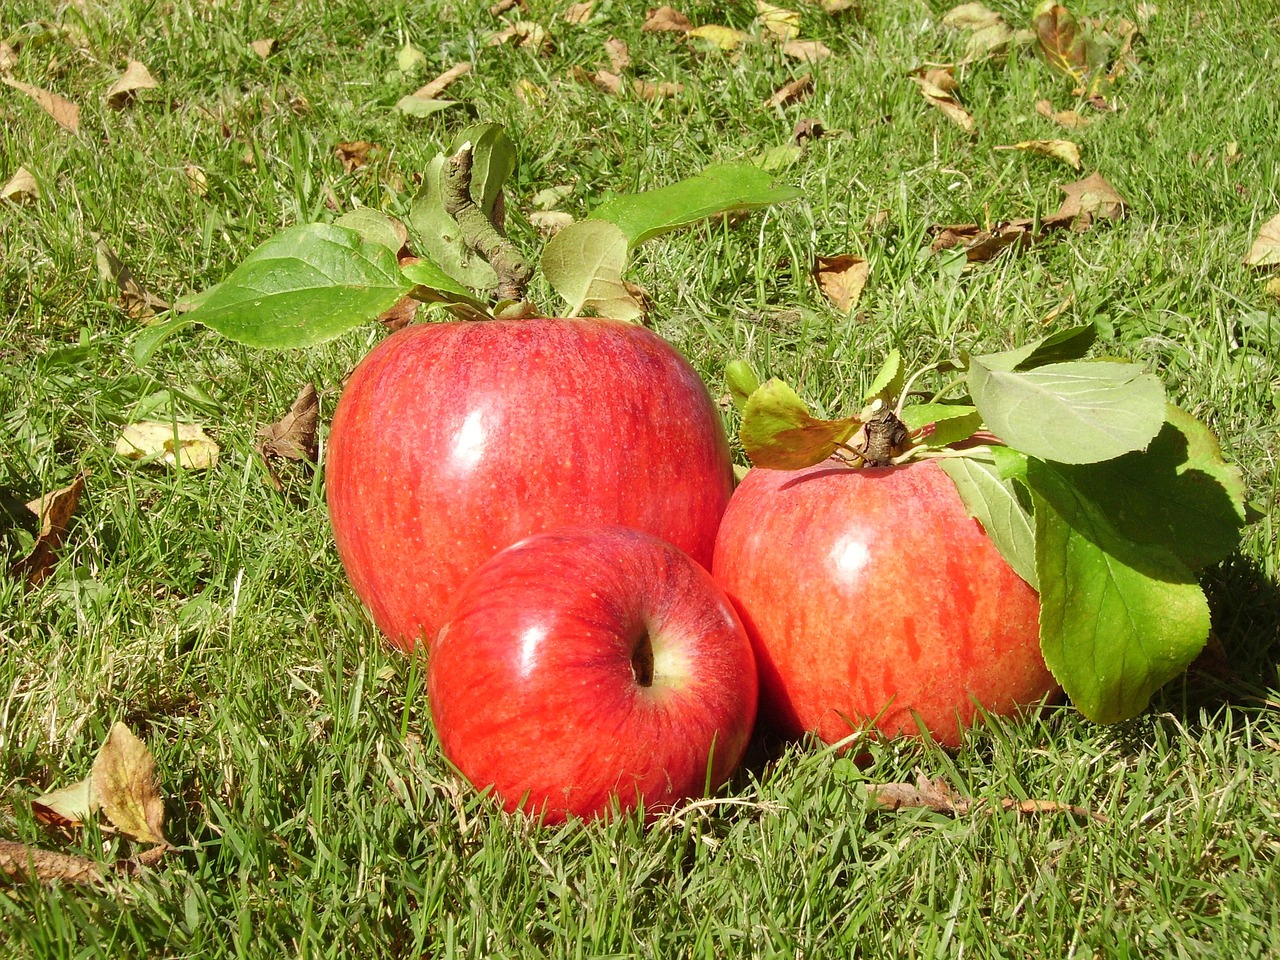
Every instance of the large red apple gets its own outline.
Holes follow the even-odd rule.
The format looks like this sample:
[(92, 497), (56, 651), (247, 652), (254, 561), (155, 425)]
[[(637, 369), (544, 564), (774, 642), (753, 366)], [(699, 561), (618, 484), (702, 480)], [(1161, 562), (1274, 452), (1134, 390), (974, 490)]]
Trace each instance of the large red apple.
[(784, 737), (815, 731), (825, 742), (835, 742), (872, 723), (883, 735), (914, 734), (923, 726), (937, 741), (953, 747), (982, 711), (1001, 715), (1038, 702), (1057, 688), (1040, 654), (1037, 593), (1008, 566), (976, 521), (968, 516), (951, 479), (933, 462), (892, 467), (853, 469), (834, 459), (796, 472), (753, 468), (735, 492), (719, 531), (713, 566), (715, 578), (734, 602), (753, 641), (761, 676), (761, 715)]
[(642, 805), (650, 813), (720, 785), (739, 764), (751, 732), (757, 706), (757, 676), (750, 643), (729, 601), (702, 567), (671, 545), (630, 528), (566, 528), (534, 536), (500, 552), (464, 582), (432, 647), (428, 668), (429, 704), (444, 753), (475, 786), (492, 787), (508, 811), (522, 810), (556, 823), (570, 816), (589, 818)]
[(465, 578), (497, 551), (529, 535), (566, 524), (619, 524), (645, 530), (684, 550), (708, 567), (718, 524), (732, 490), (732, 465), (719, 414), (698, 374), (673, 347), (645, 328), (608, 319), (541, 319), (445, 323), (409, 326), (377, 346), (354, 371), (337, 406), (328, 443), (326, 474), (328, 504), (339, 553), (351, 582), (383, 633), (406, 649), (438, 630), (445, 608)]

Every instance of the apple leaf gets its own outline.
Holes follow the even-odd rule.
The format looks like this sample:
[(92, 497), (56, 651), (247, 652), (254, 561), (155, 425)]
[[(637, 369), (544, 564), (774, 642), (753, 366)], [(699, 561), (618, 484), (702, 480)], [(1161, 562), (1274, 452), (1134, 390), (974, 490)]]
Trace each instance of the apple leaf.
[(969, 515), (977, 520), (1000, 553), (1018, 575), (1033, 587), (1037, 587), (1035, 525), (1031, 516), (1019, 501), (1013, 480), (1005, 477), (996, 463), (970, 457), (957, 457), (940, 461), (941, 468), (954, 482)]
[(629, 249), (627, 239), (619, 227), (604, 220), (585, 220), (568, 225), (549, 240), (544, 249), (541, 262), (542, 271), (547, 281), (570, 305), (569, 316), (575, 316), (587, 309), (616, 319), (631, 320), (643, 316), (643, 308), (634, 298), (622, 280), (622, 273), (627, 266)]
[(1037, 571), (1040, 587), (1042, 649), (1047, 665), (1084, 716), (1099, 722), (1112, 722), (1138, 715), (1156, 690), (1185, 670), (1204, 646), (1210, 630), (1209, 604), (1193, 573), (1174, 552), (1159, 543), (1135, 543), (1116, 529), (1106, 511), (1084, 494), (1054, 466), (1031, 459), (1027, 473), (1034, 497)]
[(381, 212), (366, 206), (361, 206), (347, 212), (334, 221), (335, 225), (353, 230), (366, 240), (379, 243), (398, 254), (407, 242), (407, 232), (403, 224), (399, 221)]
[(410, 295), (420, 300), (451, 305), (463, 304), (473, 311), (478, 311), (485, 316), (490, 316), (487, 305), (474, 297), (471, 291), (457, 282), (435, 263), (425, 259), (421, 259), (415, 262), (403, 264), (400, 268), (401, 275), (413, 285)]
[(1225, 558), (1236, 549), (1245, 519), (1245, 489), (1238, 469), (1225, 463), (1215, 438), (1203, 424), (1179, 408), (1168, 405), (1166, 423), (1148, 449), (1096, 464), (1057, 467), (1058, 474), (1083, 496), (1102, 509), (1117, 533), (1135, 544), (1153, 544), (1167, 549), (1193, 572)]
[(876, 399), (880, 399), (886, 403), (896, 403), (904, 385), (905, 371), (899, 350), (894, 348), (889, 353), (864, 396), (864, 402), (869, 403)]
[(689, 179), (661, 188), (636, 194), (620, 195), (607, 200), (590, 213), (590, 220), (611, 222), (621, 228), (630, 249), (650, 239), (681, 228), (706, 218), (735, 211), (752, 210), (798, 197), (802, 192), (791, 186), (775, 186), (769, 173), (752, 164), (728, 163), (709, 167)]
[(988, 369), (1008, 371), (1031, 369), (1048, 364), (1081, 359), (1095, 342), (1097, 334), (1096, 325), (1090, 323), (1065, 329), (1015, 349), (998, 353), (979, 355), (977, 359)]
[(974, 403), (988, 427), (1007, 444), (1033, 457), (1065, 463), (1091, 463), (1111, 459), (1145, 447), (1161, 430), (1165, 416), (1165, 394), (1160, 380), (1137, 365), (1114, 361), (1053, 363), (1027, 371), (1009, 371), (989, 368), (981, 357), (970, 357), (967, 380)]
[(777, 469), (799, 469), (819, 463), (829, 457), (856, 432), (862, 422), (853, 417), (830, 421), (813, 417), (804, 402), (786, 383), (775, 378), (768, 381), (753, 392), (744, 406), (739, 436), (747, 455), (755, 466)]
[(1067, 78), (1080, 82), (1088, 70), (1086, 43), (1076, 18), (1067, 9), (1050, 0), (1046, 0), (1037, 6), (1032, 16), (1031, 26), (1035, 33), (1040, 54), (1051, 67)]
[[(236, 341), (252, 347), (278, 349), (302, 347), (326, 341), (372, 319), (395, 304), (412, 286), (401, 275), (395, 254), (380, 243), (367, 241), (354, 231), (331, 224), (315, 223), (287, 228), (254, 249), (200, 305), (182, 318), (186, 323), (199, 322)], [(166, 328), (166, 335), (185, 323)]]
[(749, 398), (760, 386), (758, 377), (752, 367), (745, 361), (740, 359), (732, 361), (726, 365), (725, 378), (732, 399), (736, 409), (741, 413), (744, 409)]
[(943, 447), (958, 443), (973, 435), (982, 425), (982, 419), (974, 407), (962, 404), (923, 403), (907, 405), (901, 412), (901, 419), (912, 434), (932, 424), (934, 429), (921, 439), (930, 447)]

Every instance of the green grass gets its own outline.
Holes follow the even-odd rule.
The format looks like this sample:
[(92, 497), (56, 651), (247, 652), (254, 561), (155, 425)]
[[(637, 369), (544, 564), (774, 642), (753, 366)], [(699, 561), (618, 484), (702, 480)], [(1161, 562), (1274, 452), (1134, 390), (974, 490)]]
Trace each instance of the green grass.
[[(549, 830), (502, 815), (458, 781), (438, 754), (417, 665), (385, 648), (346, 584), (330, 538), (321, 481), (298, 473), (279, 496), (253, 453), (255, 427), (279, 418), (305, 380), (316, 382), (327, 418), (349, 369), (383, 333), (372, 327), (314, 350), (262, 355), (203, 332), (180, 334), (141, 369), (128, 352), (138, 324), (121, 313), (95, 270), (94, 236), (111, 244), (153, 292), (173, 300), (218, 281), (249, 249), (285, 224), (330, 217), (358, 202), (403, 215), (420, 172), (465, 120), (460, 110), (417, 121), (394, 112), (395, 99), (460, 59), (476, 65), (450, 92), (509, 128), (522, 156), (507, 207), (519, 212), (542, 187), (575, 184), (566, 208), (579, 216), (606, 191), (662, 186), (714, 160), (749, 159), (786, 140), (799, 117), (818, 117), (832, 134), (783, 174), (806, 198), (733, 225), (707, 225), (645, 245), (634, 274), (655, 299), (654, 323), (720, 391), (723, 363), (742, 355), (832, 413), (852, 405), (891, 345), (920, 362), (955, 346), (1007, 346), (1075, 322), (1098, 321), (1106, 351), (1139, 359), (1163, 376), (1174, 399), (1214, 426), (1261, 507), (1276, 504), (1280, 348), (1276, 306), (1240, 260), (1260, 225), (1280, 210), (1279, 22), (1265, 0), (1160, 6), (1116, 95), (1123, 108), (1071, 136), (1034, 112), (1036, 98), (1077, 107), (1067, 86), (1031, 57), (966, 69), (959, 94), (980, 122), (970, 137), (923, 102), (905, 74), (923, 61), (956, 59), (961, 44), (936, 25), (945, 3), (877, 3), (837, 20), (798, 0), (805, 34), (831, 47), (808, 102), (771, 112), (761, 102), (805, 68), (757, 45), (735, 62), (639, 30), (645, 4), (601, 1), (589, 26), (551, 22), (561, 5), (529, 0), (525, 16), (551, 26), (558, 46), (549, 58), (484, 45), (495, 24), (484, 3), (106, 3), (99, 7), (0, 0), (0, 36), (23, 38), (13, 76), (81, 103), (81, 134), (66, 134), (19, 92), (0, 86), (0, 183), (23, 164), (41, 181), (38, 203), (0, 206), (0, 489), (20, 504), (89, 470), (88, 488), (54, 576), (32, 592), (0, 572), (0, 837), (110, 859), (133, 848), (97, 831), (61, 838), (35, 823), (30, 798), (83, 777), (113, 720), (125, 720), (154, 750), (177, 852), (148, 874), (94, 888), (0, 886), (0, 955), (25, 957), (416, 956), (535, 957), (1057, 956), (1265, 957), (1280, 954), (1280, 576), (1274, 519), (1250, 527), (1238, 555), (1205, 576), (1231, 677), (1194, 674), (1169, 686), (1142, 718), (1109, 728), (1090, 724), (1065, 706), (975, 732), (955, 755), (915, 742), (874, 745), (866, 768), (818, 748), (761, 749), (723, 798), (648, 831), (635, 820)], [(920, 252), (928, 225), (1051, 213), (1074, 172), (1052, 161), (990, 147), (1061, 134), (1130, 201), (1127, 217), (953, 277)], [(914, 779), (917, 768), (977, 798), (1049, 799), (1088, 807), (1107, 820), (872, 810), (862, 784)], [(143, 415), (198, 420), (223, 446), (216, 470), (184, 473), (130, 464), (111, 453), (120, 426)], [(638, 76), (687, 84), (681, 97), (652, 104), (566, 80), (569, 69), (601, 66), (610, 34), (629, 41)], [(832, 313), (807, 277), (813, 254), (865, 255), (872, 275), (856, 319)], [(129, 57), (143, 60), (162, 85), (119, 113), (102, 96)], [(693, 22), (750, 26), (753, 4), (685, 3)], [(331, 153), (338, 141), (377, 141), (383, 158), (348, 175)], [(431, 61), (420, 77), (399, 76), (394, 55), (409, 38)], [(5, 529), (1, 572), (31, 542)], [(532, 107), (511, 93), (522, 76), (548, 92)], [(1080, 13), (1137, 15), (1134, 5), (1087, 2)], [(208, 195), (188, 189), (186, 164), (206, 171)], [(536, 233), (517, 212), (510, 231), (532, 249)], [(1014, 25), (1025, 23), (1032, 4), (998, 4)], [(247, 48), (262, 36), (281, 40), (265, 61)]]

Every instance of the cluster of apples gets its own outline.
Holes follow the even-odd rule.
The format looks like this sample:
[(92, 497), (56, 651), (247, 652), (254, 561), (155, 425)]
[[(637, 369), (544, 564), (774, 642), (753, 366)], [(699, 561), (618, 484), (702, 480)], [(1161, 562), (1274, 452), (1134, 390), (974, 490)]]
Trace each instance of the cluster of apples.
[(963, 508), (950, 480), (931, 464), (856, 471), (833, 461), (801, 472), (753, 469), (735, 491), (731, 457), (719, 411), (695, 370), (671, 345), (643, 327), (604, 319), (529, 319), (411, 325), (377, 346), (351, 376), (334, 416), (326, 465), (327, 495), (337, 547), (351, 582), (383, 633), (406, 651), (426, 643), (430, 710), (445, 755), (478, 788), (491, 788), (508, 811), (522, 810), (552, 822), (643, 808), (651, 814), (722, 785), (740, 762), (757, 719), (785, 738), (812, 732), (833, 743), (872, 725), (886, 735), (923, 732), (951, 745), (981, 711), (1001, 713), (1041, 699), (1055, 687), (1039, 652), (1036, 593), (1011, 570)]

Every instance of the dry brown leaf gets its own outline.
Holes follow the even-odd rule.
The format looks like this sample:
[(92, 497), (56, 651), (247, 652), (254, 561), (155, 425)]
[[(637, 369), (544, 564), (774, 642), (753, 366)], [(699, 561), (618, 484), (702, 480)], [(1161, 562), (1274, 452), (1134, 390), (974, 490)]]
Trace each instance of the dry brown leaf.
[(98, 806), (92, 794), (92, 778), (88, 777), (74, 784), (42, 794), (32, 802), (33, 813), (41, 823), (65, 829), (78, 827), (95, 816), (98, 811)]
[(869, 263), (864, 259), (851, 255), (844, 254), (832, 256), (817, 256), (813, 273), (821, 292), (840, 312), (848, 314), (855, 308), (861, 296), (869, 275)]
[(0, 201), (6, 201), (15, 203), (38, 200), (40, 195), (38, 184), (34, 177), (25, 167), (19, 166), (6, 184), (0, 190)]
[(17, 64), (17, 55), (15, 49), (8, 43), (4, 41), (0, 41), (0, 73), (10, 73)]
[[(992, 813), (996, 806), (960, 794), (941, 778), (931, 779), (919, 772), (916, 784), (902, 783), (868, 784), (864, 786), (870, 799), (879, 806), (889, 810), (908, 808), (927, 809), (937, 813), (953, 816), (964, 816), (976, 810)], [(1004, 798), (997, 802), (999, 810), (1027, 814), (1062, 813), (1106, 823), (1108, 819), (1103, 815), (1092, 813), (1085, 808), (1055, 801), (1039, 800), (1018, 800)]]
[(150, 749), (122, 723), (115, 722), (104, 744), (94, 761), (91, 776), (93, 797), (113, 826), (123, 834), (139, 842), (168, 845), (163, 832), (164, 818), (164, 802), (158, 791), (155, 764)]
[(1037, 102), (1035, 106), (1039, 114), (1068, 129), (1075, 129), (1086, 126), (1091, 122), (1088, 118), (1082, 117), (1078, 112), (1071, 110), (1055, 111), (1050, 101), (1045, 99)]
[(489, 40), (490, 46), (499, 46), (509, 43), (515, 48), (529, 50), (543, 56), (549, 55), (553, 50), (553, 42), (550, 33), (542, 26), (532, 21), (521, 20), (513, 23), (492, 35)]
[(671, 32), (686, 33), (693, 29), (692, 23), (680, 12), (669, 6), (663, 6), (649, 11), (646, 19), (641, 28), (642, 32)]
[(953, 95), (925, 77), (912, 75), (910, 79), (917, 84), (926, 101), (938, 108), (941, 112), (967, 132), (972, 132), (975, 125), (973, 118), (959, 103)]
[(756, 0), (757, 17), (767, 33), (777, 40), (784, 42), (794, 40), (799, 36), (800, 28), (800, 14), (795, 11), (773, 5), (765, 0)]
[(399, 300), (396, 304), (384, 311), (377, 317), (377, 321), (389, 330), (395, 332), (415, 322), (421, 301), (407, 295)]
[(95, 253), (98, 270), (105, 280), (116, 285), (119, 291), (118, 302), (123, 311), (133, 319), (148, 320), (158, 312), (170, 309), (170, 304), (146, 290), (134, 276), (131, 270), (107, 243), (99, 238), (95, 245)]
[(932, 225), (928, 232), (934, 237), (930, 250), (937, 252), (959, 246), (965, 250), (967, 260), (971, 262), (987, 262), (1010, 246), (1029, 247), (1036, 238), (1031, 231), (1035, 221), (1024, 218), (996, 224), (984, 229), (975, 224)]
[(539, 232), (544, 239), (549, 239), (565, 227), (573, 223), (574, 219), (572, 215), (564, 211), (546, 210), (536, 210), (529, 213), (529, 221)]
[(605, 49), (610, 61), (611, 69), (614, 73), (619, 73), (631, 65), (631, 58), (628, 46), (625, 41), (610, 37), (605, 43)]
[(932, 95), (946, 97), (959, 89), (959, 84), (954, 75), (953, 68), (948, 66), (934, 66), (932, 67), (921, 67), (911, 72), (911, 76), (922, 78), (931, 86), (926, 86), (922, 82), (921, 87)]
[(960, 5), (952, 9), (942, 17), (941, 23), (945, 26), (957, 29), (976, 31), (1004, 22), (1003, 17), (979, 2), (968, 2)]
[(78, 133), (80, 113), (79, 105), (59, 95), (5, 76), (0, 76), (0, 80), (30, 97), (62, 127), (72, 133)]
[(832, 55), (832, 51), (821, 41), (810, 41), (792, 40), (785, 43), (782, 48), (783, 53), (790, 58), (806, 62), (815, 63), (828, 58)]
[(602, 69), (589, 74), (582, 70), (580, 79), (591, 83), (601, 90), (612, 95), (619, 95), (623, 88), (623, 78), (618, 74)]
[(1075, 220), (1076, 229), (1087, 229), (1093, 219), (1111, 219), (1119, 217), (1123, 214), (1126, 202), (1107, 181), (1096, 172), (1085, 179), (1060, 187), (1066, 197), (1054, 217), (1063, 219), (1070, 218)]
[(1257, 267), (1280, 265), (1280, 213), (1265, 223), (1260, 229), (1243, 261), (1245, 265)]
[(301, 389), (287, 414), (280, 421), (258, 428), (257, 435), (260, 441), (256, 448), (265, 459), (273, 457), (315, 463), (318, 451), (317, 434), (319, 410), (318, 394), (313, 383), (307, 383)]
[(125, 71), (106, 92), (106, 102), (112, 109), (121, 109), (133, 100), (139, 90), (157, 88), (158, 84), (149, 72), (145, 65), (135, 60), (129, 60)]
[(500, 0), (489, 7), (489, 14), (495, 18), (506, 12), (518, 6), (522, 6), (522, 0)]
[(723, 25), (710, 24), (691, 29), (685, 33), (687, 37), (702, 41), (727, 52), (737, 51), (743, 44), (755, 39), (749, 34)]
[(636, 95), (645, 100), (654, 100), (674, 97), (682, 93), (684, 88), (683, 84), (672, 82), (662, 82), (656, 83), (636, 79), (633, 83), (633, 89)]
[(363, 141), (339, 142), (334, 149), (334, 154), (341, 163), (345, 173), (351, 173), (355, 170), (366, 165), (381, 152), (381, 147), (377, 144)]
[(1058, 139), (1042, 140), (1024, 141), (1011, 145), (999, 145), (994, 147), (995, 150), (1016, 150), (1035, 153), (1057, 159), (1077, 170), (1082, 169), (1082, 163), (1079, 148), (1074, 142)]
[(252, 41), (249, 45), (251, 50), (260, 58), (265, 59), (273, 53), (277, 45), (277, 40), (273, 38), (265, 38)]
[(126, 426), (117, 441), (114, 451), (121, 456), (132, 460), (153, 459), (171, 466), (179, 465), (186, 470), (210, 469), (216, 465), (219, 449), (217, 445), (198, 425), (148, 421), (141, 421)]
[(813, 91), (813, 83), (812, 76), (807, 73), (781, 87), (765, 102), (766, 107), (777, 108), (798, 102), (806, 98)]
[(799, 146), (804, 146), (809, 139), (816, 140), (822, 138), (826, 132), (822, 122), (815, 118), (801, 118), (793, 128), (792, 141)]
[(593, 10), (594, 2), (572, 3), (561, 15), (561, 19), (568, 24), (577, 25), (584, 24), (590, 20)]
[(80, 473), (71, 484), (43, 496), (27, 504), (27, 508), (39, 519), (39, 528), (34, 545), (30, 553), (13, 564), (11, 570), (12, 576), (24, 578), (28, 586), (37, 586), (51, 573), (57, 561), (57, 553), (84, 489), (85, 474)]
[(411, 96), (427, 100), (435, 99), (449, 86), (456, 80), (470, 72), (472, 68), (470, 62), (459, 62), (412, 93)]
[(187, 164), (184, 168), (188, 187), (195, 195), (203, 197), (208, 195), (208, 182), (206, 174), (200, 166), (193, 164)]

